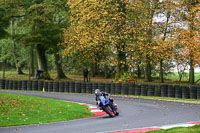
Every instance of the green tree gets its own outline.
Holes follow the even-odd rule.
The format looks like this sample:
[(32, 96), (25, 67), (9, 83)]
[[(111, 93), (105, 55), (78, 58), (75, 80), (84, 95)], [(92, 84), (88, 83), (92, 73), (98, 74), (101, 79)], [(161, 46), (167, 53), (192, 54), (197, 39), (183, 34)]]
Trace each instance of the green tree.
[(7, 28), (9, 24), (9, 19), (7, 15), (6, 17), (6, 12), (4, 8), (3, 9), (2, 4), (0, 0), (0, 6), (1, 4), (0, 9), (0, 39), (5, 37), (5, 36), (7, 33), (5, 29)]
[(58, 63), (60, 59), (58, 52), (60, 49), (61, 44), (59, 43), (63, 41), (63, 39), (62, 32), (63, 34), (62, 28), (67, 27), (68, 16), (67, 12), (68, 8), (64, 0), (56, 1), (47, 0), (45, 1), (42, 0), (40, 1), (37, 0), (28, 7), (24, 20), (26, 24), (31, 26), (32, 30), (27, 34), (23, 37), (22, 42), (25, 44), (31, 45), (35, 45), (36, 51), (37, 51), (38, 63), (38, 68), (44, 71), (44, 78), (49, 79), (50, 77), (48, 71), (48, 67), (47, 63), (46, 52), (54, 53), (56, 62), (55, 62), (57, 67), (58, 77), (56, 78), (65, 78), (64, 72), (63, 72), (61, 64)]
[(15, 1), (3, 0), (5, 1), (1, 1), (2, 6), (6, 11), (6, 15), (8, 19), (10, 22), (10, 31), (7, 31), (10, 33), (10, 37), (12, 41), (12, 53), (13, 51), (12, 57), (13, 57), (16, 69), (16, 72), (19, 74), (23, 74), (22, 69), (21, 71), (21, 67), (17, 59), (18, 57), (16, 49), (17, 45), (16, 47), (16, 34), (15, 30), (16, 26), (15, 23), (16, 19), (18, 19), (22, 17), (24, 13), (24, 9), (22, 5), (24, 1), (24, 0)]

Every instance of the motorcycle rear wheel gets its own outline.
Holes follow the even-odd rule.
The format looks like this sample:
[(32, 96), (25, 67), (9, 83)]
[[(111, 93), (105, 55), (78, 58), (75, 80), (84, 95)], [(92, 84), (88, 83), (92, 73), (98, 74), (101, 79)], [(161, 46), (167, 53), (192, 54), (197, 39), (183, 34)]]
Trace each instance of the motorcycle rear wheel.
[(104, 109), (104, 110), (110, 117), (114, 117), (115, 115), (113, 112), (112, 107), (111, 109), (110, 105), (107, 105)]

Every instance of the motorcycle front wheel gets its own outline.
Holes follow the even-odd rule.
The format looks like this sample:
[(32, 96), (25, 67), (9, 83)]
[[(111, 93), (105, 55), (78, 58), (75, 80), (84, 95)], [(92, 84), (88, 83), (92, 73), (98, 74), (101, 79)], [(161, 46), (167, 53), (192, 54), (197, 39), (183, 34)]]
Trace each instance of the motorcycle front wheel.
[(119, 114), (118, 108), (117, 110), (116, 108), (116, 112), (115, 116), (118, 116)]
[(114, 117), (115, 115), (113, 112), (112, 107), (111, 109), (110, 105), (106, 105), (108, 106), (105, 106), (104, 110), (110, 117)]

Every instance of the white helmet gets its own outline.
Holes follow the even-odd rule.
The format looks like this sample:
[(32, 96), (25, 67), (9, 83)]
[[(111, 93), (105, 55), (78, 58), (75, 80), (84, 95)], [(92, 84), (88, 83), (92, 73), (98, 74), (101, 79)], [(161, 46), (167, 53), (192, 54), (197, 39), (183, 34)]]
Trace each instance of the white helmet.
[(99, 95), (100, 96), (102, 94), (99, 89), (96, 89), (95, 91), (95, 95)]

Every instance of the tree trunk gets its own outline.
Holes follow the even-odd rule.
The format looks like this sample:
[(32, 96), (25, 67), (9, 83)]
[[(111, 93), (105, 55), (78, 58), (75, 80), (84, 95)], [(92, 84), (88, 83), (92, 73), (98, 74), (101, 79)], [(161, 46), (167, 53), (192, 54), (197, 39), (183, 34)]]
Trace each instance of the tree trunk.
[[(195, 25), (194, 21), (195, 15), (193, 11), (192, 13), (192, 8), (196, 6), (197, 3), (198, 5), (198, 0), (193, 0), (189, 1), (190, 3), (189, 7), (188, 5), (189, 9), (189, 10), (191, 18), (189, 21), (190, 21), (190, 38), (193, 38), (195, 34)], [(191, 51), (190, 52), (190, 65), (189, 78), (189, 82), (190, 84), (194, 84), (195, 80), (194, 71), (194, 57), (193, 53), (195, 52)]]
[[(167, 18), (165, 27), (164, 32), (163, 42), (164, 41), (165, 41), (167, 33), (168, 25), (171, 14), (170, 12), (167, 12)], [(163, 59), (161, 59), (160, 62), (160, 82), (163, 83), (164, 83), (164, 79), (163, 68)]]
[(160, 82), (163, 83), (164, 83), (163, 70), (163, 60), (161, 58), (160, 63)]
[[(117, 70), (117, 81), (120, 78), (123, 73), (127, 71), (128, 67), (126, 64), (126, 54), (125, 50), (126, 46), (126, 40), (124, 39), (119, 39), (116, 43), (117, 53), (118, 58), (116, 59), (118, 59)], [(115, 24), (116, 32), (115, 30), (116, 34), (117, 35), (115, 36), (120, 38), (121, 36), (125, 36), (125, 34), (126, 33), (122, 32), (123, 28), (126, 23), (126, 15), (122, 15), (122, 14), (126, 14), (127, 13), (126, 8), (126, 2), (124, 1), (119, 1), (121, 0), (115, 2), (119, 4), (118, 14), (119, 13), (121, 13), (121, 16), (120, 17), (122, 18), (120, 22), (116, 25)]]
[(189, 82), (190, 84), (194, 84), (195, 79), (194, 75), (194, 71), (193, 60), (191, 58), (190, 62), (190, 66), (189, 75)]
[(13, 51), (13, 56), (16, 68), (17, 75), (18, 74), (24, 74), (22, 71), (22, 70), (18, 63), (17, 59), (16, 46), (14, 39), (15, 32), (14, 25), (14, 18), (11, 18), (11, 35), (12, 39)]
[[(147, 32), (147, 36), (146, 34), (147, 40), (147, 46), (148, 44), (151, 48), (152, 47), (152, 43), (153, 45), (152, 40), (153, 36), (152, 31), (153, 15), (153, 12), (155, 12), (151, 9), (154, 8), (150, 6), (152, 6), (148, 0), (147, 3), (148, 1), (148, 6), (150, 9), (148, 10), (147, 23), (147, 30), (146, 28)], [(150, 62), (152, 59), (150, 57), (148, 51), (146, 54), (146, 63), (147, 63), (145, 67), (145, 79), (147, 82), (151, 82), (152, 81), (151, 74), (151, 66)]]
[(124, 51), (125, 51), (125, 44), (123, 44), (117, 48), (118, 52), (118, 57), (117, 72), (117, 77), (115, 78), (119, 79), (122, 74), (127, 71), (128, 67), (126, 64), (126, 55)]
[(31, 60), (30, 65), (30, 76), (34, 76), (35, 69), (34, 68), (34, 46), (32, 45), (31, 44), (30, 55)]
[(55, 61), (57, 73), (57, 79), (62, 79), (67, 78), (64, 73), (62, 67), (59, 54), (58, 53), (54, 53)]
[(95, 61), (92, 65), (92, 77), (96, 77), (94, 76), (98, 75), (98, 66), (97, 62), (98, 62), (95, 58)]
[(108, 65), (104, 65), (104, 77), (107, 78), (109, 77), (108, 69)]
[(3, 77), (1, 78), (5, 79), (6, 66), (6, 62), (4, 60), (3, 65)]
[(137, 77), (140, 78), (141, 78), (141, 70), (139, 65), (137, 65)]
[(148, 82), (152, 82), (151, 73), (151, 65), (149, 61), (148, 61), (145, 67), (145, 80)]
[(43, 70), (43, 74), (41, 75), (44, 75), (40, 78), (49, 79), (50, 79), (50, 76), (48, 72), (47, 59), (45, 54), (45, 50), (39, 43), (36, 48), (37, 50), (38, 64), (38, 66), (39, 70)]
[(181, 82), (183, 74), (182, 72), (177, 73), (179, 74), (179, 82)]
[(92, 73), (92, 77), (95, 77), (95, 71), (94, 66), (95, 64), (93, 62), (92, 66), (92, 70), (91, 68)]

